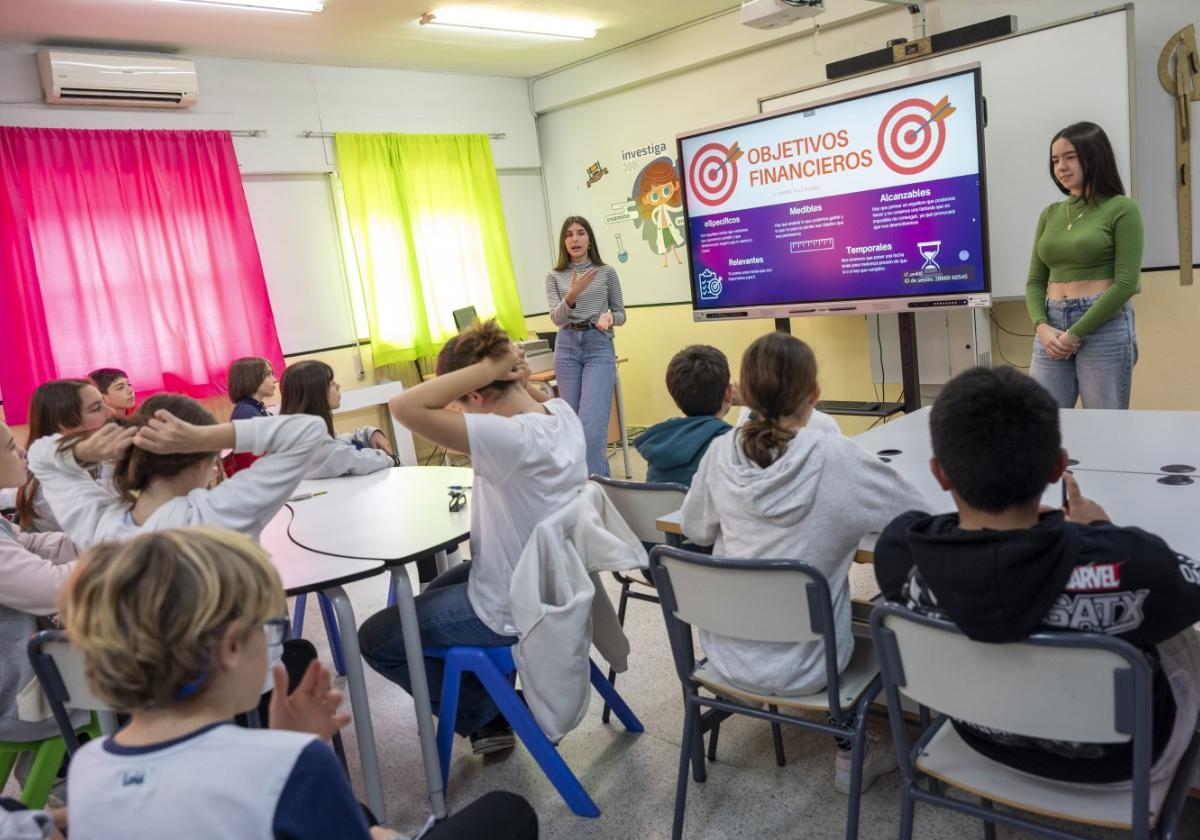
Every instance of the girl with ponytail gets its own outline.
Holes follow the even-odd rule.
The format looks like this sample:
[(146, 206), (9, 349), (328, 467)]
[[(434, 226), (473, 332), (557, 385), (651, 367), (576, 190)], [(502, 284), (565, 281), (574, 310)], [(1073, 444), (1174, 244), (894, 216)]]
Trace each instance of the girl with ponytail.
[[(34, 442), (28, 454), (29, 469), (41, 484), (47, 501), (67, 534), (82, 549), (103, 541), (126, 541), (140, 532), (191, 525), (214, 525), (241, 532), (255, 539), (299, 484), (311, 456), (326, 435), (321, 419), (305, 415), (259, 418), (220, 423), (202, 406), (190, 397), (162, 393), (145, 401), (128, 421), (109, 423), (92, 432), (44, 437)], [(218, 456), (223, 449), (267, 455), (212, 490)], [(112, 487), (91, 480), (86, 469), (101, 462), (113, 464)]]
[[(809, 345), (787, 334), (775, 332), (757, 339), (744, 353), (740, 377), (742, 398), (756, 415), (744, 425), (713, 441), (700, 464), (681, 511), (681, 528), (690, 542), (712, 546), (715, 555), (745, 559), (796, 559), (813, 566), (827, 578), (832, 596), (839, 672), (848, 664), (855, 644), (850, 631), (849, 570), (860, 540), (869, 533), (881, 531), (892, 519), (923, 499), (919, 492), (888, 465), (850, 439), (808, 428), (819, 393), (816, 359)], [(703, 632), (700, 639), (710, 663), (732, 684), (750, 692), (801, 696), (826, 688), (823, 641), (762, 644)], [(897, 766), (891, 745), (872, 745), (863, 769), (863, 791), (874, 777)], [(846, 793), (849, 784), (850, 756), (848, 743), (837, 755), (835, 786)]]
[[(474, 471), (470, 504), (471, 561), (455, 567), (433, 581), (415, 601), (422, 644), (434, 648), (454, 645), (509, 646), (517, 641), (505, 629), (513, 624), (508, 595), (513, 569), (535, 527), (581, 493), (588, 476), (584, 431), (580, 419), (563, 399), (551, 399), (527, 381), (531, 369), (494, 320), (473, 325), (448, 342), (437, 358), (436, 377), (394, 397), (389, 404), (394, 417), (408, 429), (439, 446), (470, 454)], [(477, 754), (508, 749), (515, 740), (494, 702), (476, 679), (464, 676), (455, 727), (460, 735), (469, 736)], [(394, 607), (381, 610), (362, 625), (359, 632), (362, 654), (370, 666), (407, 690), (411, 685), (398, 612)], [(434, 706), (440, 694), (443, 660), (425, 659)]]

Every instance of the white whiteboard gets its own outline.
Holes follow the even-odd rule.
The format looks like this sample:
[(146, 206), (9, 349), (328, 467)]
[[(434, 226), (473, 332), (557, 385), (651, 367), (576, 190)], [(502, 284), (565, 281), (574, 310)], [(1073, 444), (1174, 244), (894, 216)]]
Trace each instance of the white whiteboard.
[(349, 345), (356, 339), (346, 296), (343, 264), (330, 190), (329, 176), (325, 174), (246, 176), (243, 182), (264, 271), (268, 292), (283, 353), (290, 355)]
[(552, 249), (557, 245), (552, 241), (548, 226), (541, 169), (503, 171), (499, 173), (499, 184), (513, 268), (523, 313), (528, 314), (546, 312), (545, 279), (555, 255)]
[(988, 221), (992, 294), (999, 298), (1023, 298), (1037, 216), (1045, 205), (1063, 199), (1047, 172), (1049, 139), (1067, 124), (1085, 120), (1102, 125), (1112, 142), (1126, 190), (1137, 197), (1132, 160), (1130, 63), (1132, 56), (1129, 13), (1124, 9), (1016, 35), (874, 72), (760, 99), (760, 111), (792, 110), (809, 103), (893, 81), (919, 76), (979, 61), (987, 116), (985, 138)]

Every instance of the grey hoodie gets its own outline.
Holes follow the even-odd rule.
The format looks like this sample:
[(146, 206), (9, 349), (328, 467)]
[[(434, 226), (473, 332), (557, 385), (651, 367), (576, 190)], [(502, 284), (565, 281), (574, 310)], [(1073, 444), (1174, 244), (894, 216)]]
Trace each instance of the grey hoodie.
[[(805, 427), (787, 445), (781, 456), (765, 470), (743, 454), (740, 429), (714, 440), (700, 464), (681, 511), (681, 528), (689, 540), (701, 545), (713, 544), (717, 556), (751, 559), (798, 559), (821, 571), (829, 582), (833, 604), (839, 672), (843, 671), (853, 652), (847, 577), (858, 543), (868, 533), (877, 532), (923, 497), (907, 480), (849, 438), (818, 433)], [(796, 643), (754, 642), (701, 632), (701, 643), (712, 666), (735, 686), (754, 692), (798, 696), (820, 691), (826, 685), (822, 642)]]

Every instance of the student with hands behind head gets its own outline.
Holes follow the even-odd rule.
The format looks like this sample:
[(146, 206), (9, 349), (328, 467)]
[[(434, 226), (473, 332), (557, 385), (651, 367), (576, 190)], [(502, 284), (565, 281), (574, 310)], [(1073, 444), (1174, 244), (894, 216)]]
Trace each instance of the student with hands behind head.
[[(512, 646), (509, 588), (513, 570), (535, 526), (579, 495), (588, 478), (583, 428), (579, 418), (562, 399), (551, 399), (528, 382), (530, 368), (494, 320), (473, 325), (448, 342), (437, 357), (437, 377), (391, 398), (390, 409), (399, 423), (438, 446), (470, 454), (474, 471), (471, 502), (471, 560), (436, 578), (415, 601), (422, 643), (433, 648), (453, 645)], [(515, 737), (494, 702), (474, 676), (463, 676), (456, 729), (460, 735), (470, 736), (476, 754), (511, 748)], [(388, 607), (367, 620), (358, 631), (364, 658), (373, 668), (408, 691), (412, 687), (397, 609)], [(438, 659), (424, 660), (436, 711), (444, 664)]]
[[(41, 483), (51, 509), (73, 541), (84, 548), (103, 541), (128, 539), (140, 532), (187, 525), (213, 524), (256, 537), (294, 491), (326, 431), (318, 418), (305, 415), (259, 418), (220, 423), (194, 399), (179, 395), (155, 395), (140, 406), (130, 425), (109, 423), (89, 435), (53, 436), (36, 441), (29, 453), (29, 468)], [(222, 449), (267, 454), (217, 487), (208, 490)], [(91, 480), (85, 466), (105, 462), (114, 463), (114, 491)]]

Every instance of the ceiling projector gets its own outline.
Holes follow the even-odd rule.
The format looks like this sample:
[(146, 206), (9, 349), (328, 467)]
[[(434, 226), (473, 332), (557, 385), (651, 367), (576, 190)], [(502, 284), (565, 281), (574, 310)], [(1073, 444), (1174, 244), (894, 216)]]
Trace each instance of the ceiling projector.
[(767, 30), (788, 25), (799, 19), (813, 17), (824, 11), (824, 0), (743, 0), (741, 7), (741, 23), (754, 28)]

